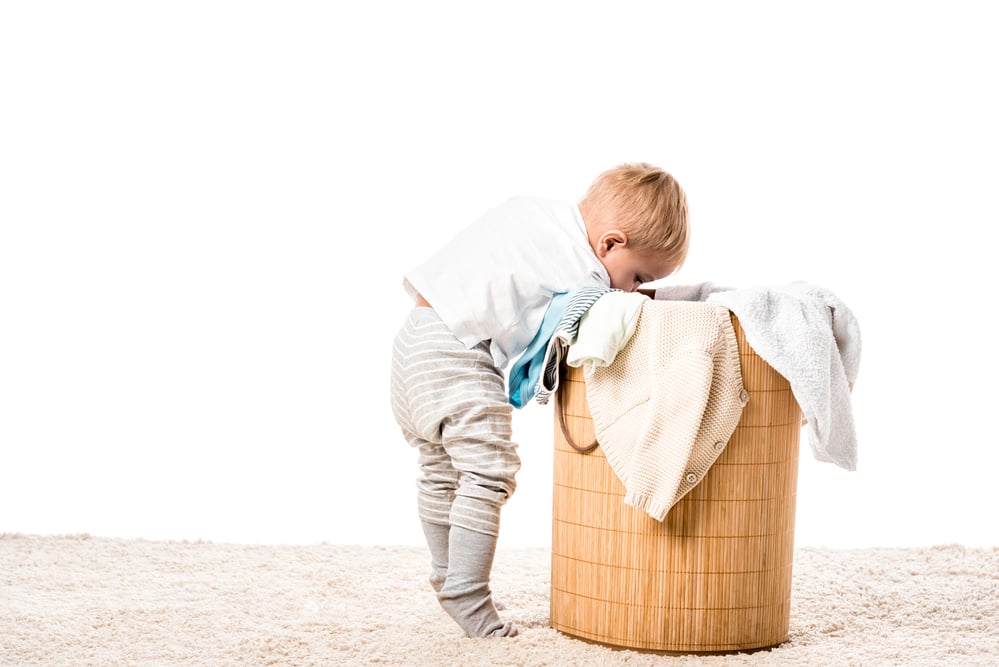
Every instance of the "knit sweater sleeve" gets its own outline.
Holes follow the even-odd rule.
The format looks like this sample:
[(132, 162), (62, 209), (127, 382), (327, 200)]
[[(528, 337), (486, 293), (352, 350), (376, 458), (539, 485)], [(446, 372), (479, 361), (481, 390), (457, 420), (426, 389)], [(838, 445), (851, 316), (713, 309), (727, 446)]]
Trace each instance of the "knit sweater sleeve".
[(680, 487), (693, 453), (694, 444), (709, 397), (712, 378), (712, 358), (706, 352), (695, 350), (665, 363), (652, 364), (651, 393), (642, 424), (638, 431), (628, 466), (628, 485), (624, 502), (661, 521), (674, 503), (676, 492)]

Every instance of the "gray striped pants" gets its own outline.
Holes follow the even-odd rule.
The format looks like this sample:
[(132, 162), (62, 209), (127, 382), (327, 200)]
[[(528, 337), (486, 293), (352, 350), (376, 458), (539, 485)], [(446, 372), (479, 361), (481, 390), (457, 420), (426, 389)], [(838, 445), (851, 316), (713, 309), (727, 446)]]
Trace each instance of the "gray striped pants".
[(431, 308), (416, 307), (409, 316), (394, 340), (391, 388), (393, 413), (407, 441), (419, 451), (420, 474), (417, 481), (417, 505), (420, 519), (428, 523), (459, 526), (476, 532), (498, 536), (500, 509), (515, 489), (515, 476), (520, 467), (517, 445), (511, 441), (512, 408), (507, 399), (503, 374), (495, 365), (487, 341), (469, 349), (456, 338)]

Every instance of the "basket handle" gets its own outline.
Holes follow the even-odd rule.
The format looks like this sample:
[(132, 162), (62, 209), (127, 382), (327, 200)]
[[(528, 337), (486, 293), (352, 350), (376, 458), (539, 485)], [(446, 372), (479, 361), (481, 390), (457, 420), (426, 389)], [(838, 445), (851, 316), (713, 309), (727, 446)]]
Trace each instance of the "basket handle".
[(584, 454), (588, 454), (598, 447), (599, 443), (596, 439), (589, 446), (585, 447), (578, 446), (568, 431), (565, 420), (565, 413), (562, 398), (563, 388), (565, 377), (565, 366), (562, 362), (559, 369), (560, 381), (558, 390), (555, 393), (555, 410), (557, 414), (559, 426), (563, 437), (568, 444), (575, 450)]

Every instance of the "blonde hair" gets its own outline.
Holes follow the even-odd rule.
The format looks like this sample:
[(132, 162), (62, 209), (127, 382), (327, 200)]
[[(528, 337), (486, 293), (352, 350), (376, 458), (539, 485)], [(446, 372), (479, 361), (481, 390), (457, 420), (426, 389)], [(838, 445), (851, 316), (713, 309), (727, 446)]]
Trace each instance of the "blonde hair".
[(579, 203), (585, 223), (603, 231), (614, 228), (621, 229), (628, 237), (628, 242), (638, 249), (662, 251), (679, 267), (685, 259), (689, 245), (688, 210), (686, 195), (677, 181), (668, 172), (645, 162), (622, 164), (607, 170), (598, 176)]

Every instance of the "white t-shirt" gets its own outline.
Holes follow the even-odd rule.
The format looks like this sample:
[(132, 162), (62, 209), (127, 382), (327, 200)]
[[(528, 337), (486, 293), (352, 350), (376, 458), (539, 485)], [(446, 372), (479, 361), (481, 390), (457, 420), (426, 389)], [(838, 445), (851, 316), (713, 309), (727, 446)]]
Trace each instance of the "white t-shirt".
[(497, 366), (502, 369), (509, 361), (522, 353), (539, 329), (551, 299), (557, 293), (572, 291), (584, 285), (610, 286), (609, 276), (589, 245), (580, 211), (575, 204), (533, 197), (517, 197), (491, 209), (432, 256), (428, 261), (405, 274), (404, 285), (410, 295), (420, 294), (428, 301), (459, 340), (470, 348), (485, 340), (491, 341), (491, 352)]

